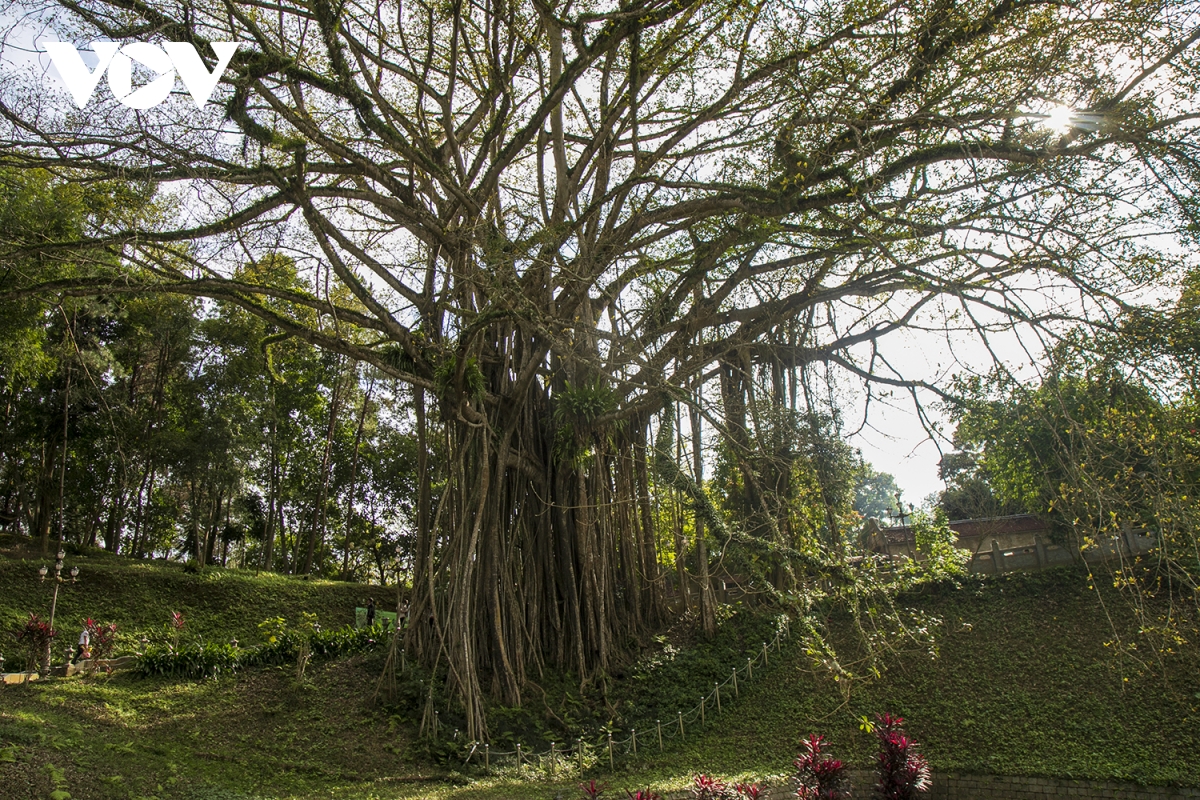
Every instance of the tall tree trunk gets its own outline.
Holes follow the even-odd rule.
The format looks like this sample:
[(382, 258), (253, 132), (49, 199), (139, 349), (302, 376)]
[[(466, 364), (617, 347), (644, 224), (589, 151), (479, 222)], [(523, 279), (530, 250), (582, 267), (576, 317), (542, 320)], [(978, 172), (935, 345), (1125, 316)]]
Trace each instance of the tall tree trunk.
[(44, 558), (49, 554), (49, 539), (53, 509), (53, 486), (54, 464), (47, 454), (46, 443), (43, 439), (41, 450), (40, 472), (37, 488), (37, 504), (33, 522), (33, 533), (40, 541), (41, 553)]
[(351, 547), (351, 538), (354, 513), (354, 504), (357, 487), (359, 456), (359, 451), (369, 405), (374, 387), (374, 379), (369, 382), (364, 395), (353, 444), (350, 479), (347, 493), (344, 529), (344, 549), (342, 571), (342, 578), (346, 580), (349, 576), (349, 559)]
[(276, 411), (276, 389), (272, 379), (268, 395), (269, 412), (268, 433), (268, 456), (270, 460), (268, 474), (268, 506), (263, 541), (262, 568), (269, 572), (273, 569), (276, 529), (276, 509), (279, 498), (280, 470), (278, 443), (278, 423)]
[[(706, 636), (711, 637), (716, 633), (715, 608), (715, 599), (710, 578), (704, 520), (701, 514), (695, 513), (694, 520), (700, 591), (700, 603), (702, 628)], [(690, 409), (690, 419), (692, 431), (693, 467), (696, 482), (702, 492), (704, 476), (700, 404), (702, 400), (702, 384), (697, 389), (696, 398)]]
[[(332, 390), (325, 444), (320, 471), (320, 481), (319, 488), (314, 506), (303, 569), (303, 574), (311, 574), (315, 555), (324, 543), (325, 524), (327, 513), (327, 502), (331, 468), (333, 442), (337, 419), (342, 399), (342, 380), (340, 374), (335, 381)], [(356, 374), (352, 365), (351, 372), (352, 376)]]
[(224, 500), (225, 488), (217, 490), (216, 494), (212, 501), (212, 509), (210, 513), (205, 542), (205, 564), (214, 563), (216, 544), (220, 534), (220, 527), (222, 504)]

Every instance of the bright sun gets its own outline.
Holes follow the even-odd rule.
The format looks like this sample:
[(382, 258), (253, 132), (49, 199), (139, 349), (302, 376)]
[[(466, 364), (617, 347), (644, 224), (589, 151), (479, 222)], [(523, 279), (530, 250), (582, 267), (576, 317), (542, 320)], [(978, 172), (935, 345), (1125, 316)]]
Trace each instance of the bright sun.
[(1042, 121), (1044, 126), (1058, 133), (1064, 133), (1072, 127), (1072, 117), (1075, 111), (1068, 106), (1058, 105), (1051, 109)]

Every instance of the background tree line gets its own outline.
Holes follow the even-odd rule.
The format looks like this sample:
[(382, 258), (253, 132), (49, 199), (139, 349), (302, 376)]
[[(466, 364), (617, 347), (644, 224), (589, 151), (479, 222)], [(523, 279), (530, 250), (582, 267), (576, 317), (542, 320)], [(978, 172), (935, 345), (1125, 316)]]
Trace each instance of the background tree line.
[[(11, 307), (0, 323), (0, 391), (4, 412), (0, 441), (0, 525), (28, 534), (43, 544), (60, 539), (134, 557), (168, 557), (290, 572), (395, 580), (395, 544), (409, 546), (414, 451), (400, 423), (412, 399), (393, 380), (346, 358), (282, 336), (256, 316), (225, 303), (171, 295), (102, 295), (84, 298), (36, 299)], [(64, 236), (92, 224), (107, 203), (127, 202), (128, 186), (108, 185), (94, 191), (54, 180), (44, 174), (0, 174), (0, 213), (9, 237)], [(270, 279), (296, 286), (300, 279), (292, 261), (280, 257), (245, 266), (240, 275), (247, 280)], [(37, 265), (42, 274), (94, 272), (105, 267), (90, 254)]]

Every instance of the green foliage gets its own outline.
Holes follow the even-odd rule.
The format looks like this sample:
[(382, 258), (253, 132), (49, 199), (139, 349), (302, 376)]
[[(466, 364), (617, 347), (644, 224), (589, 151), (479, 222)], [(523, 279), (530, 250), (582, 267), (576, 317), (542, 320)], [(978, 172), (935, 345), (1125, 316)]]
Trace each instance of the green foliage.
[(554, 418), (556, 425), (591, 425), (598, 418), (613, 411), (617, 407), (618, 399), (612, 387), (604, 380), (598, 378), (575, 386), (566, 381), (563, 390), (556, 394), (555, 403)]
[(197, 679), (213, 678), (247, 668), (279, 665), (294, 662), (298, 663), (298, 677), (304, 676), (299, 664), (307, 665), (309, 658), (314, 656), (329, 659), (374, 649), (385, 638), (382, 627), (355, 629), (349, 626), (329, 631), (315, 630), (315, 616), (312, 628), (291, 630), (278, 629), (263, 645), (249, 648), (240, 648), (234, 644), (209, 642), (187, 644), (177, 649), (160, 645), (151, 645), (139, 657), (136, 668), (142, 675)]
[(972, 555), (969, 551), (956, 546), (957, 536), (948, 524), (948, 517), (943, 509), (937, 508), (931, 513), (920, 510), (914, 511), (911, 524), (917, 551), (922, 558), (911, 565), (924, 579), (935, 581), (957, 578), (965, 575)]
[(23, 625), (11, 634), (19, 649), (24, 656), (25, 671), (34, 671), (57, 635), (57, 631), (51, 627), (48, 621), (42, 619), (36, 614), (31, 613)]
[(454, 402), (461, 396), (477, 404), (482, 401), (486, 393), (486, 381), (475, 357), (467, 357), (461, 369), (461, 379), (457, 354), (450, 352), (438, 363), (434, 375), (437, 386), (437, 395), (445, 403)]
[(899, 489), (892, 474), (876, 471), (870, 464), (863, 463), (856, 473), (854, 491), (854, 510), (864, 518), (883, 518), (895, 505), (895, 499)]
[[(959, 422), (956, 437), (974, 449), (998, 494), (1055, 519), (1059, 533), (1074, 547), (1089, 548), (1128, 529), (1143, 530), (1160, 541), (1163, 571), (1152, 585), (1144, 582), (1131, 593), (1130, 602), (1141, 604), (1141, 592), (1163, 590), (1170, 594), (1180, 585), (1188, 593), (1200, 586), (1200, 562), (1196, 557), (1200, 511), (1195, 499), (1200, 491), (1200, 438), (1196, 431), (1196, 398), (1185, 384), (1151, 386), (1109, 360), (1065, 346), (1056, 352), (1051, 371), (1040, 384), (1030, 387), (1000, 375), (966, 384), (963, 401), (954, 408)], [(1127, 572), (1112, 578), (1119, 585), (1133, 586), (1134, 576)], [(1146, 620), (1147, 630), (1160, 628), (1155, 620)]]
[(231, 644), (207, 642), (186, 644), (177, 648), (158, 645), (151, 645), (139, 656), (136, 669), (142, 674), (148, 676), (163, 676), (192, 679), (214, 678), (237, 670), (241, 664), (238, 648)]

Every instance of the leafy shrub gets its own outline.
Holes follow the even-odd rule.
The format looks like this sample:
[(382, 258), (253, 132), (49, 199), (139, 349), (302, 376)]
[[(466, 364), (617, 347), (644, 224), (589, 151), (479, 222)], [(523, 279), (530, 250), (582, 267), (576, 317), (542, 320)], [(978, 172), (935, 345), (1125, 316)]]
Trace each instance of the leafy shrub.
[(599, 784), (593, 779), (585, 783), (580, 783), (579, 787), (583, 794), (583, 798), (587, 800), (594, 800), (602, 795), (607, 790), (607, 784)]
[(298, 652), (296, 660), (297, 666), (297, 679), (302, 680), (307, 666), (312, 655), (312, 639), (320, 629), (316, 615), (310, 612), (302, 612), (298, 636)]
[(190, 644), (177, 648), (151, 645), (138, 657), (137, 670), (145, 675), (157, 675), (197, 679), (214, 678), (224, 672), (233, 672), (239, 668), (239, 650), (232, 645), (209, 642), (202, 644)]
[(915, 800), (918, 793), (929, 791), (930, 783), (930, 770), (926, 759), (914, 750), (914, 744), (907, 736), (902, 727), (903, 719), (886, 713), (878, 716), (874, 731), (881, 747), (876, 757), (877, 774), (876, 795), (884, 800)]
[[(215, 677), (220, 674), (250, 667), (281, 665), (297, 661), (301, 653), (303, 633), (284, 629), (274, 632), (263, 646), (242, 649), (232, 644), (209, 643), (185, 645), (181, 648), (150, 646), (139, 658), (136, 669), (144, 675), (160, 675), (196, 679)], [(383, 638), (383, 628), (378, 625), (371, 628), (355, 629), (349, 626), (331, 631), (314, 630), (309, 636), (308, 643), (311, 655), (326, 658), (338, 657), (368, 650), (376, 646)]]
[(956, 546), (957, 536), (949, 526), (947, 515), (943, 509), (939, 508), (931, 515), (922, 511), (914, 512), (911, 526), (917, 550), (926, 557), (924, 562), (912, 565), (921, 577), (934, 580), (943, 580), (964, 576), (967, 572), (967, 565), (971, 559), (971, 553), (967, 550)]
[(626, 790), (628, 800), (662, 800), (662, 796), (647, 788), (645, 789), (631, 791)]
[(843, 761), (824, 755), (825, 746), (824, 736), (811, 733), (802, 745), (804, 749), (795, 760), (797, 789), (796, 797), (814, 800), (841, 800), (850, 797)]
[(18, 629), (14, 635), (20, 650), (25, 656), (25, 669), (30, 672), (37, 669), (39, 661), (47, 651), (57, 633), (48, 622), (43, 620), (36, 614), (31, 614), (22, 628)]
[(180, 636), (185, 625), (184, 616), (182, 612), (172, 611), (171, 616), (170, 628), (172, 635), (172, 649), (178, 649)]
[[(757, 800), (764, 796), (762, 791), (757, 784), (745, 784), (739, 783), (731, 786), (718, 779), (703, 774), (699, 774), (693, 777), (693, 784), (690, 790), (690, 796), (696, 800)], [(648, 798), (657, 798), (659, 795), (644, 795)]]
[(84, 626), (88, 633), (90, 653), (88, 657), (92, 659), (107, 659), (111, 654), (115, 644), (117, 627), (116, 623), (98, 623), (90, 617), (85, 619)]
[(699, 774), (694, 777), (692, 786), (690, 790), (690, 796), (696, 800), (737, 800), (733, 789), (720, 780), (703, 774)]

